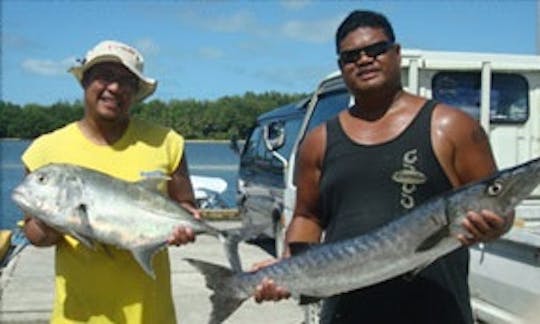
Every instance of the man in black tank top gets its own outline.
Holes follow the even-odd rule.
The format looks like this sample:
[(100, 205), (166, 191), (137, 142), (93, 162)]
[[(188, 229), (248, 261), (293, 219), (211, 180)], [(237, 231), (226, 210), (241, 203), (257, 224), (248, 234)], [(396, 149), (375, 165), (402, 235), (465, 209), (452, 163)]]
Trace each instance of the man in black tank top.
[[(343, 22), (336, 32), (336, 46), (339, 57), (338, 62), (346, 85), (355, 98), (355, 106), (308, 133), (299, 150), (296, 208), (287, 233), (287, 242), (319, 242), (325, 232), (324, 240), (330, 243), (366, 233), (386, 224), (430, 198), (449, 190), (483, 178), (496, 171), (496, 166), (486, 134), (477, 122), (460, 110), (404, 92), (401, 83), (401, 64), (400, 45), (396, 43), (392, 27), (385, 17), (377, 13), (366, 11), (353, 11)], [(324, 302), (321, 317), (321, 323), (473, 323), (473, 318), (469, 300), (468, 275), (468, 245), (495, 239), (502, 235), (509, 227), (502, 217), (486, 210), (479, 213), (469, 212), (463, 226), (471, 235), (458, 238), (465, 246), (436, 261), (412, 278), (399, 277), (362, 289), (329, 298)], [(289, 296), (287, 291), (265, 279), (255, 292), (256, 301), (275, 300)]]

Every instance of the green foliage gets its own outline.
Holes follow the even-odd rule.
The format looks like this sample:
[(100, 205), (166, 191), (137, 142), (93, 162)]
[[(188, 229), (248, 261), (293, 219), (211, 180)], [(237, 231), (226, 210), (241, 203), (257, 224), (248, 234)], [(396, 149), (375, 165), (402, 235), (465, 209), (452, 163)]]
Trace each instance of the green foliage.
[(73, 103), (61, 102), (56, 103), (50, 106), (43, 106), (36, 104), (29, 104), (22, 107), (8, 102), (0, 101), (0, 138), (10, 137), (15, 138), (34, 138), (40, 135), (51, 131), (79, 119), (83, 116), (83, 105), (78, 101)]
[[(304, 94), (284, 94), (276, 92), (269, 92), (258, 94), (249, 91), (242, 96), (226, 96), (213, 101), (188, 99), (184, 100), (172, 100), (165, 102), (156, 99), (134, 105), (131, 109), (131, 115), (173, 128), (187, 139), (228, 139), (234, 136), (238, 138), (245, 138), (250, 128), (255, 122), (257, 116), (274, 108), (297, 101), (308, 96)], [(66, 124), (79, 119), (83, 116), (83, 103), (77, 100), (73, 103), (59, 102), (49, 106), (42, 106), (35, 104), (29, 104), (22, 107), (8, 102), (0, 101), (0, 138), (12, 137), (21, 138), (34, 138), (44, 133), (49, 132)]]

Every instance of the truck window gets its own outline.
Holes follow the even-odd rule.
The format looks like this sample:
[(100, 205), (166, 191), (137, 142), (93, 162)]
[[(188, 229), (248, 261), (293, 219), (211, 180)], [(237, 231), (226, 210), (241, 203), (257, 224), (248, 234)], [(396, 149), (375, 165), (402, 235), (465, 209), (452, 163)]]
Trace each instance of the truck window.
[[(528, 99), (529, 87), (527, 81), (523, 76), (517, 74), (505, 73), (493, 73), (492, 78), (490, 102), (490, 121), (493, 123), (524, 123), (528, 119), (529, 105)], [(438, 72), (432, 80), (433, 98), (437, 100), (460, 108), (478, 120), (480, 112), (480, 88), (481, 76), (480, 72)]]
[[(310, 118), (305, 132), (301, 135), (303, 140), (308, 132), (317, 126), (335, 116), (341, 111), (348, 108), (351, 95), (345, 88), (341, 90), (333, 91), (325, 93), (319, 96)], [(298, 169), (297, 167), (297, 163), (294, 163), (293, 178), (292, 182), (296, 185)]]
[(256, 158), (260, 141), (262, 136), (261, 135), (261, 126), (257, 126), (259, 127), (254, 128), (246, 143), (244, 147), (244, 150), (241, 159), (246, 162), (250, 161), (251, 162)]
[(297, 118), (290, 119), (285, 122), (285, 143), (278, 151), (281, 155), (288, 158), (290, 156), (292, 148), (302, 122), (301, 115)]
[(272, 159), (272, 155), (271, 154), (266, 147), (265, 143), (264, 143), (262, 127), (259, 129), (258, 136), (258, 142), (256, 143), (257, 147), (256, 146), (255, 160), (259, 163), (265, 165), (265, 166), (271, 163)]
[(307, 128), (307, 132), (324, 122), (337, 115), (341, 111), (347, 108), (349, 104), (350, 98), (350, 94), (346, 91), (337, 91), (321, 95), (318, 99), (316, 106), (310, 119)]
[(405, 68), (402, 68), (401, 71), (401, 83), (403, 88), (406, 89), (409, 87), (409, 69)]

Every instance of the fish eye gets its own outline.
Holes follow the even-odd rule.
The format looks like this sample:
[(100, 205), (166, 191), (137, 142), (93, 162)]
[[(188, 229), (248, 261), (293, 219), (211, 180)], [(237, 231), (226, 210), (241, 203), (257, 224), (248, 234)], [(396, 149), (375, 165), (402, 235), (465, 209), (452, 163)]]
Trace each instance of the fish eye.
[(487, 189), (487, 193), (492, 196), (496, 196), (497, 195), (501, 192), (503, 188), (503, 184), (499, 182), (494, 182), (494, 183), (490, 185)]
[(42, 184), (46, 184), (48, 179), (45, 174), (39, 174), (37, 178), (38, 182), (38, 183)]

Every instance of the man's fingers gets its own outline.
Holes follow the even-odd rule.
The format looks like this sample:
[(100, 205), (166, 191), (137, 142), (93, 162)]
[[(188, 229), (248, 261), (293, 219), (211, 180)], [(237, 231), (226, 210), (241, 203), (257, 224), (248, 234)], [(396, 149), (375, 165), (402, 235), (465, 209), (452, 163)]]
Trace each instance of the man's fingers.
[(458, 236), (458, 238), (464, 245), (471, 245), (480, 242), (486, 242), (497, 238), (504, 233), (507, 227), (507, 219), (503, 218), (491, 211), (487, 210), (483, 210), (479, 213), (471, 211), (468, 212), (466, 218), (462, 221), (462, 226), (467, 230), (468, 234)]
[(181, 226), (175, 228), (172, 233), (168, 240), (169, 245), (174, 245), (178, 246), (184, 244), (186, 244), (195, 240), (195, 236), (192, 229), (188, 227), (186, 227)]
[(492, 228), (499, 230), (502, 230), (506, 228), (508, 219), (499, 216), (491, 211), (487, 210), (482, 210), (482, 214), (485, 222)]
[(253, 271), (252, 272), (256, 271), (273, 264), (277, 262), (279, 260), (271, 258), (273, 259), (268, 259), (264, 260), (254, 263), (249, 271)]
[(478, 233), (483, 236), (490, 232), (491, 228), (491, 227), (488, 222), (484, 219), (484, 215), (480, 213), (470, 212), (467, 214), (467, 218), (470, 222), (472, 226), (476, 231)]
[(261, 282), (256, 288), (254, 295), (256, 303), (260, 303), (263, 301), (278, 301), (290, 297), (290, 293), (282, 287), (276, 285), (276, 284), (273, 280), (268, 278), (264, 278)]

